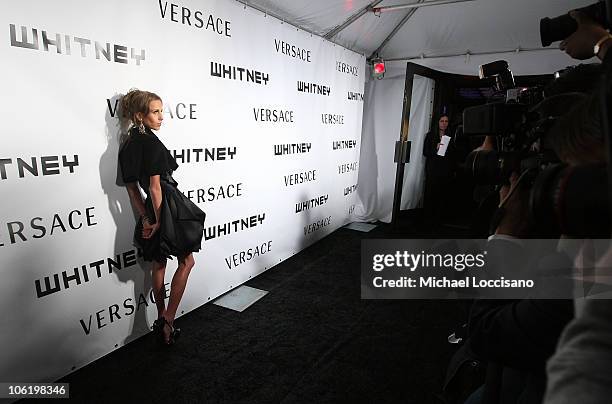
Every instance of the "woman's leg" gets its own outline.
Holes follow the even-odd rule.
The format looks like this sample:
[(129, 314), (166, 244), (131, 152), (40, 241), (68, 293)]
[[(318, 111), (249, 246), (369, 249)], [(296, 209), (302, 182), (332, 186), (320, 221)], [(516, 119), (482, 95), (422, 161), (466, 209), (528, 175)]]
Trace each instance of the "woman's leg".
[(168, 306), (165, 315), (166, 320), (171, 324), (173, 323), (179, 304), (184, 292), (189, 274), (195, 263), (192, 253), (184, 257), (179, 257), (179, 265), (172, 279), (171, 288)]
[(152, 270), (152, 286), (156, 304), (158, 313), (158, 318), (164, 315), (166, 310), (165, 305), (165, 294), (164, 281), (166, 264), (166, 260), (163, 260), (163, 262), (159, 262), (154, 260)]

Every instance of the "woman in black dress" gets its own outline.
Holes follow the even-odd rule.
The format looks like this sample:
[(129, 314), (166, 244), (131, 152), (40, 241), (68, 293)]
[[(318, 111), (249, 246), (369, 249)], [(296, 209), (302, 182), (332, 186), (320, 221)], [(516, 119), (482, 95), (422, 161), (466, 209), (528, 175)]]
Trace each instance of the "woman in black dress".
[[(195, 263), (192, 252), (200, 251), (205, 214), (177, 189), (177, 184), (170, 174), (179, 167), (168, 150), (152, 131), (160, 129), (163, 119), (163, 106), (161, 98), (157, 95), (147, 91), (131, 90), (122, 98), (121, 105), (123, 117), (130, 120), (132, 124), (119, 152), (119, 162), (123, 179), (132, 204), (139, 216), (134, 235), (135, 244), (141, 248), (145, 260), (153, 261), (152, 276), (152, 285), (159, 317), (154, 323), (153, 328), (165, 344), (173, 344), (180, 334), (180, 329), (174, 327), (174, 320), (190, 271)], [(172, 279), (168, 306), (165, 305), (164, 277), (167, 259), (172, 256), (178, 257), (178, 267)], [(144, 201), (139, 185), (148, 197)]]
[(444, 156), (439, 155), (438, 151), (441, 145), (442, 136), (448, 136), (449, 117), (443, 114), (439, 117), (437, 130), (434, 130), (426, 134), (423, 150), (423, 154), (426, 158), (425, 174), (424, 207), (426, 220), (430, 223), (440, 223), (442, 218), (445, 214), (444, 209), (448, 207), (447, 200), (454, 172), (453, 145), (449, 145)]

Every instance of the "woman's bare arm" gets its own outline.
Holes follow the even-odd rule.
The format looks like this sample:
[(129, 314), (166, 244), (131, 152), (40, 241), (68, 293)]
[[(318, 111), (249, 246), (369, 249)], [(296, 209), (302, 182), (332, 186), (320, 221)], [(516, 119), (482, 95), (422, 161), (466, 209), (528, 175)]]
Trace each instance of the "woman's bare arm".
[(155, 175), (150, 177), (150, 184), (149, 189), (150, 195), (153, 205), (155, 216), (155, 220), (157, 224), (159, 224), (161, 204), (162, 200), (162, 194), (160, 182), (160, 175)]
[(140, 216), (146, 215), (146, 211), (144, 203), (141, 192), (138, 188), (137, 182), (134, 182), (126, 184), (126, 188), (131, 202), (134, 207)]

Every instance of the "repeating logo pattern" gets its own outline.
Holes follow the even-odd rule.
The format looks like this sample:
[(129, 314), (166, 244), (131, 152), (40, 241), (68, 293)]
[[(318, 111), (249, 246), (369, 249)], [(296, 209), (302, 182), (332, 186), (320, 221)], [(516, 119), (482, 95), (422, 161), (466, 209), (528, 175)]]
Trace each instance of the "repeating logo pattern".
[[(60, 345), (78, 347), (62, 364), (41, 356), (31, 363), (46, 363), (44, 370), (22, 366), (26, 347), (16, 344), (16, 355), (7, 359), (7, 368), (22, 369), (10, 379), (28, 380), (29, 372), (43, 373), (54, 380), (100, 355), (100, 345), (109, 352), (126, 339), (125, 330), (135, 324), (145, 324), (155, 314), (155, 299), (150, 289), (149, 267), (132, 241), (136, 217), (117, 166), (117, 156), (126, 128), (121, 115), (121, 96), (132, 87), (153, 91), (163, 97), (163, 129), (157, 134), (180, 166), (173, 175), (184, 195), (207, 212), (202, 247), (180, 309), (186, 313), (280, 262), (350, 221), (355, 210), (364, 88), (363, 57), (290, 27), (265, 29), (272, 19), (231, 0), (208, 3), (165, 1), (150, 2), (109, 0), (95, 10), (101, 14), (93, 20), (86, 6), (67, 8), (57, 4), (49, 15), (18, 2), (4, 10), (9, 15), (2, 55), (7, 72), (3, 88), (20, 88), (5, 107), (11, 136), (0, 156), (0, 189), (7, 198), (7, 209), (0, 209), (0, 274), (23, 294), (15, 297), (45, 353)], [(105, 23), (120, 14), (128, 24), (116, 30)], [(47, 330), (37, 327), (48, 315), (60, 329)], [(25, 119), (23, 109), (34, 108), (37, 115)], [(71, 20), (91, 21), (89, 25), (72, 25)], [(132, 337), (144, 331), (134, 329)]]

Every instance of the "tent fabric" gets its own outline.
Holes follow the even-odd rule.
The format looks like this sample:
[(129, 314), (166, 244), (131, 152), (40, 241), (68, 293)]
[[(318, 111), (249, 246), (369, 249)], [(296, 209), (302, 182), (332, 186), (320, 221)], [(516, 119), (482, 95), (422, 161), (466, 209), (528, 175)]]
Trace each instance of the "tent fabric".
[[(595, 0), (475, 0), (464, 2), (422, 7), (418, 9), (380, 52), (380, 56), (386, 59), (409, 58), (425, 56), (424, 63), (416, 61), (427, 66), (443, 65), (442, 70), (454, 73), (465, 73), (468, 69), (462, 69), (464, 56), (453, 58), (447, 62), (440, 62), (439, 56), (471, 53), (473, 58), (486, 61), (509, 58), (513, 60), (513, 70), (516, 75), (549, 73), (575, 63), (552, 45), (549, 51), (506, 53), (481, 57), (473, 55), (484, 52), (491, 53), (521, 49), (542, 48), (539, 35), (539, 18), (557, 16), (576, 8), (590, 4)], [(244, 3), (269, 12), (283, 20), (321, 36), (326, 34), (372, 2), (361, 0), (326, 0), (292, 1), (270, 0), (238, 0)], [(377, 15), (369, 11), (334, 36), (331, 40), (359, 53), (370, 56), (381, 44), (410, 10), (403, 10), (383, 12)], [(385, 0), (375, 6), (382, 7), (397, 4), (417, 3), (410, 0)], [(429, 62), (428, 58), (434, 58), (438, 61)]]
[(570, 0), (548, 1), (518, 0), (479, 0), (467, 2), (420, 8), (384, 49), (383, 55), (388, 58), (425, 54), (426, 55), (464, 53), (469, 50), (473, 52), (479, 52), (495, 50), (510, 50), (520, 48), (541, 48), (539, 29), (539, 22), (542, 17), (552, 17), (565, 13), (571, 9), (592, 3), (591, 0), (582, 1)]
[(394, 151), (395, 141), (399, 140), (403, 102), (405, 75), (405, 68), (387, 71), (384, 79), (379, 81), (373, 80), (366, 82), (365, 93), (358, 182), (358, 201), (354, 212), (355, 220), (365, 222), (372, 222), (379, 220), (390, 223), (391, 218), (394, 190), (396, 167), (394, 160)]
[[(370, 56), (381, 44), (391, 32), (401, 21), (406, 14), (405, 10), (396, 12), (383, 13), (379, 15), (369, 12), (341, 31), (332, 39), (343, 45), (360, 53), (364, 53), (366, 56)], [(378, 4), (381, 5), (386, 2)]]
[(426, 133), (429, 131), (433, 112), (433, 100), (434, 96), (435, 82), (431, 79), (417, 75), (415, 75), (413, 80), (412, 99), (409, 120), (409, 139), (411, 143), (411, 148), (410, 163), (406, 164), (403, 182), (403, 187), (400, 208), (401, 210), (420, 208), (424, 189), (424, 184), (425, 158), (423, 155), (423, 147)]
[(371, 3), (371, 1), (365, 0), (338, 1), (318, 0), (288, 1), (276, 0), (236, 0), (247, 5), (253, 6), (258, 9), (266, 11), (282, 20), (289, 22), (301, 28), (318, 35), (323, 36), (333, 28), (341, 24), (353, 14), (361, 9)]

